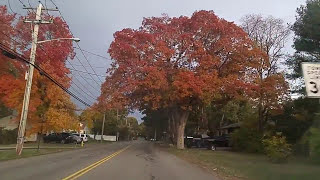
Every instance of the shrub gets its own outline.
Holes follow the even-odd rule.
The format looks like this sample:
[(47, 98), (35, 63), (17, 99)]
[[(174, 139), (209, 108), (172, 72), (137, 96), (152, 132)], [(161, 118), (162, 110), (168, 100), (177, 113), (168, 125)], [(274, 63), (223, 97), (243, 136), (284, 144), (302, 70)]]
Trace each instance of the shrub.
[(287, 143), (286, 138), (283, 136), (273, 136), (270, 138), (266, 139), (262, 141), (264, 146), (264, 150), (266, 154), (272, 162), (277, 163), (287, 162), (288, 158), (291, 154), (291, 145)]
[(311, 160), (317, 163), (320, 163), (320, 129), (316, 128), (310, 128), (310, 132), (309, 147), (309, 153)]
[(16, 143), (17, 139), (17, 133), (18, 129), (17, 128), (13, 130), (6, 130), (2, 128), (0, 128), (0, 144), (11, 144)]
[(263, 152), (263, 147), (261, 142), (262, 136), (257, 130), (249, 128), (241, 128), (233, 132), (231, 136), (232, 146), (234, 150), (239, 151), (254, 153), (259, 153)]

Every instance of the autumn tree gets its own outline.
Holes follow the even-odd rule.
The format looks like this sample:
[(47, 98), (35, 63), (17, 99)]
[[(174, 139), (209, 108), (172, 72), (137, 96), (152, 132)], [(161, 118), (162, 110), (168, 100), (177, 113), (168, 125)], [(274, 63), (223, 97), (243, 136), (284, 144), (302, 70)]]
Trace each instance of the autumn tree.
[[(45, 77), (41, 75), (37, 70), (34, 74), (27, 124), (28, 129), (28, 133), (40, 132), (42, 128), (44, 132), (49, 130), (60, 131), (67, 129), (74, 129), (78, 126), (77, 121), (77, 117), (74, 112), (75, 106), (71, 100), (69, 95), (67, 94)], [(25, 73), (27, 69), (27, 64), (8, 58), (0, 54), (1, 73), (0, 80), (0, 98), (4, 105), (10, 109), (14, 110), (20, 114), (22, 107), (23, 98), (25, 86)], [(71, 80), (69, 76), (70, 72), (66, 66), (65, 62), (68, 58), (72, 58), (74, 53), (73, 50), (72, 42), (68, 41), (51, 41), (53, 42), (43, 43), (37, 48), (36, 57), (36, 64), (41, 67), (66, 88), (70, 87)], [(22, 53), (25, 57), (29, 57), (30, 53), (31, 40), (31, 29), (30, 24), (23, 23), (23, 19), (35, 19), (35, 13), (30, 13), (25, 17), (16, 17), (17, 21), (13, 22), (13, 15), (9, 15), (5, 6), (0, 6), (0, 21), (5, 21), (0, 23), (0, 42), (13, 49), (18, 52)], [(40, 40), (51, 39), (65, 37), (72, 37), (66, 23), (62, 21), (60, 17), (55, 17), (43, 14), (42, 19), (54, 19), (54, 24), (44, 24), (40, 26), (38, 38)], [(17, 118), (21, 117), (18, 114)]]
[(271, 16), (267, 17), (263, 17), (259, 15), (252, 14), (244, 16), (241, 20), (241, 27), (247, 32), (249, 36), (255, 43), (255, 45), (268, 55), (268, 59), (261, 58), (258, 65), (254, 71), (256, 75), (256, 79), (254, 83), (257, 85), (253, 90), (250, 97), (255, 101), (258, 108), (258, 122), (259, 131), (262, 131), (265, 124), (269, 119), (272, 110), (280, 108), (280, 104), (287, 98), (288, 89), (288, 84), (285, 79), (284, 74), (280, 69), (281, 65), (284, 61), (285, 54), (284, 52), (284, 48), (290, 34), (290, 30), (289, 26), (285, 24), (283, 20)]
[[(7, 8), (4, 6), (0, 6), (0, 25), (1, 23), (0, 27), (0, 42), (5, 45), (14, 48), (14, 45), (10, 39), (10, 38), (14, 36), (15, 32), (12, 26), (14, 18), (14, 15), (10, 15), (7, 11)], [(14, 76), (18, 76), (19, 71), (19, 67), (17, 63), (13, 61), (12, 61), (2, 53), (0, 53), (0, 76), (9, 76), (7, 75)], [(10, 115), (12, 113), (10, 109), (6, 106), (1, 98), (3, 95), (0, 91), (0, 118)]]
[(205, 103), (209, 103), (214, 98), (218, 98), (226, 94), (234, 98), (245, 89), (250, 88), (250, 67), (254, 66), (257, 58), (264, 55), (260, 50), (256, 49), (253, 43), (247, 35), (241, 28), (234, 24), (218, 17), (211, 11), (200, 11), (195, 13), (190, 17), (183, 16), (171, 18), (167, 16), (147, 18), (143, 19), (142, 26), (138, 29), (124, 29), (115, 33), (114, 40), (111, 44), (109, 50), (110, 55), (114, 61), (111, 68), (107, 71), (109, 75), (102, 87), (102, 94), (99, 100), (105, 103), (111, 104), (120, 100), (134, 107), (150, 107), (154, 109), (167, 108), (169, 117), (175, 125), (175, 131), (178, 149), (184, 149), (184, 133), (186, 122), (193, 107)]

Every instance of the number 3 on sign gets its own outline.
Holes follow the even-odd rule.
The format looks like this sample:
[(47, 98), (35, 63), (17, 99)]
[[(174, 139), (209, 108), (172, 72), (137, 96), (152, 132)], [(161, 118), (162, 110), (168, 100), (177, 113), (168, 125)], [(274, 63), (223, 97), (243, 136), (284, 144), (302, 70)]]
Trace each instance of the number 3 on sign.
[(317, 83), (316, 83), (312, 81), (310, 82), (308, 82), (312, 85), (312, 89), (310, 89), (311, 92), (316, 94), (317, 92), (318, 94), (319, 90), (317, 86)]

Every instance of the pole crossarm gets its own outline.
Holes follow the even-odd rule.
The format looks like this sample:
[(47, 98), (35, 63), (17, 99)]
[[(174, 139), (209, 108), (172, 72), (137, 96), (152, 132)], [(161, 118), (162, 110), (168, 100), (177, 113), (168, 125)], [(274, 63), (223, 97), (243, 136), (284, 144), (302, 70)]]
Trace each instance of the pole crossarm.
[(26, 23), (41, 24), (49, 24), (53, 23), (53, 20), (52, 19), (48, 21), (44, 20), (39, 19), (41, 20), (27, 20), (27, 19), (22, 22)]

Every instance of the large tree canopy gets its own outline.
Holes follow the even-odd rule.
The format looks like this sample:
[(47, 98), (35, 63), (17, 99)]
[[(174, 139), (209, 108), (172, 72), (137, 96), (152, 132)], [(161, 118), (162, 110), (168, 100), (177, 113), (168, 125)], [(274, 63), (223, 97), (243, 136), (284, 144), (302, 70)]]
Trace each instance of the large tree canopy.
[(256, 64), (256, 60), (262, 58), (268, 60), (267, 56), (258, 49), (255, 46), (245, 32), (241, 28), (234, 24), (218, 17), (211, 11), (200, 11), (194, 13), (191, 18), (183, 16), (176, 18), (171, 18), (167, 16), (147, 18), (144, 19), (142, 25), (139, 29), (124, 29), (113, 34), (115, 39), (112, 43), (109, 50), (110, 56), (115, 60), (108, 72), (110, 76), (106, 78), (106, 82), (102, 85), (102, 94), (99, 99), (103, 104), (110, 104), (122, 102), (139, 108), (147, 106), (155, 109), (160, 108), (169, 108), (170, 116), (176, 124), (177, 142), (178, 148), (183, 148), (183, 134), (186, 121), (193, 106), (203, 103), (209, 103), (212, 99), (227, 95), (233, 97), (244, 92), (244, 90), (250, 88), (250, 83), (253, 79), (251, 75)]

